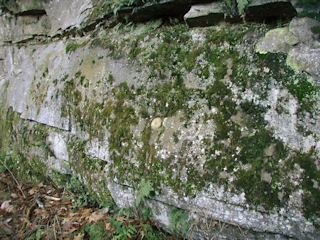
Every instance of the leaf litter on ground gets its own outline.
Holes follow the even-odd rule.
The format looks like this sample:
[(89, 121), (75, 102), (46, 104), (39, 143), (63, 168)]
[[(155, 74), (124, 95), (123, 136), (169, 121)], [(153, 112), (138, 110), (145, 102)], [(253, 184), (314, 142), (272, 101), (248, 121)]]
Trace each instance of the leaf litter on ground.
[(67, 240), (100, 239), (162, 239), (175, 240), (179, 238), (165, 233), (155, 226), (148, 220), (144, 220), (137, 218), (131, 218), (109, 213), (103, 209), (95, 207), (75, 205), (75, 194), (67, 191), (60, 187), (40, 183), (36, 184), (30, 182), (20, 183), (7, 171), (0, 171), (0, 240), (19, 239), (37, 240), (44, 239), (63, 239)]

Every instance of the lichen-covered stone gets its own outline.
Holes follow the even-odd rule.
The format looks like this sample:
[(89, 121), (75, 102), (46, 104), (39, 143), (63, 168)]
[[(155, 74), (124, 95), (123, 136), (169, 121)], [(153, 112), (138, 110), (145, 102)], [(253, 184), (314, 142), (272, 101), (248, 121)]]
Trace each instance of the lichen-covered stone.
[(299, 47), (294, 48), (289, 51), (287, 60), (287, 64), (294, 69), (300, 71), (305, 71), (312, 75), (317, 76), (319, 76), (320, 72), (320, 47), (318, 48), (312, 48), (308, 46), (304, 45), (300, 45)]
[(279, 28), (271, 30), (270, 31), (266, 33), (265, 37), (258, 42), (256, 46), (256, 52), (258, 52), (262, 54), (265, 54), (269, 52), (277, 53), (278, 52), (283, 52), (287, 53), (293, 45), (299, 44), (300, 40), (297, 35), (296, 35), (291, 32), (290, 32), (288, 27), (283, 27), (285, 28)]
[(92, 0), (76, 0), (70, 1), (68, 5), (63, 1), (50, 1), (45, 5), (45, 9), (46, 13), (50, 19), (51, 27), (50, 35), (52, 36), (56, 34), (61, 30), (65, 30), (75, 28), (80, 28), (80, 24), (85, 21), (86, 18), (90, 13), (92, 9)]
[(320, 43), (316, 33), (311, 32), (311, 28), (320, 24), (316, 20), (308, 18), (295, 18), (290, 22), (289, 27), (278, 28), (271, 30), (265, 34), (265, 36), (258, 41), (255, 51), (261, 54), (273, 53), (282, 52), (288, 54), (286, 62), (288, 66), (297, 71), (304, 71), (312, 75), (315, 79), (316, 84), (319, 84), (319, 55)]
[(309, 45), (313, 46), (315, 41), (319, 41), (319, 38), (317, 34), (313, 33), (311, 29), (316, 26), (320, 26), (320, 22), (314, 19), (306, 17), (302, 18), (295, 18), (290, 22), (289, 27), (289, 31), (295, 34), (303, 44)]
[[(134, 206), (139, 186), (146, 181), (152, 188), (152, 194), (145, 199), (145, 205), (151, 207), (155, 220), (171, 231), (170, 217), (177, 211), (185, 211), (188, 216), (186, 221), (196, 220), (187, 234), (194, 239), (210, 237), (219, 238), (238, 238), (244, 234), (262, 239), (316, 239), (320, 237), (319, 222), (320, 136), (319, 89), (315, 80), (320, 74), (310, 66), (313, 76), (291, 70), (286, 64), (285, 53), (254, 53), (256, 38), (266, 32), (264, 25), (228, 25), (191, 29), (183, 24), (171, 24), (153, 30), (144, 24), (123, 25), (112, 29), (104, 29), (102, 25), (97, 26), (97, 30), (85, 36), (58, 38), (40, 44), (12, 43), (0, 47), (0, 91), (1, 95), (0, 134), (0, 148), (9, 153), (17, 151), (40, 173), (58, 177), (60, 173), (76, 176), (87, 185), (91, 193), (102, 199), (110, 193), (119, 207)], [(228, 228), (210, 228), (209, 232), (201, 228), (204, 220), (208, 223), (215, 221)], [(151, 125), (154, 119), (162, 119), (154, 131)], [(22, 168), (21, 163), (17, 162), (17, 168)]]
[(14, 14), (21, 15), (40, 15), (45, 14), (45, 11), (43, 5), (46, 1), (44, 0), (15, 0), (11, 1), (3, 1), (3, 3), (4, 7)]

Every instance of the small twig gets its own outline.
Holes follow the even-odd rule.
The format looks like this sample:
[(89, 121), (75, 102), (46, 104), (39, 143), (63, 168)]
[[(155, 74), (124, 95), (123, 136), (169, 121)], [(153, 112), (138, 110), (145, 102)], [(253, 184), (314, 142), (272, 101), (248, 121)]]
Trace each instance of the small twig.
[(220, 234), (222, 232), (225, 226), (225, 225), (224, 221), (222, 225), (220, 228)]
[(22, 190), (21, 186), (20, 184), (11, 171), (6, 165), (3, 161), (0, 161), (2, 164), (11, 175), (17, 185), (18, 188), (22, 194), (25, 199), (26, 197), (23, 191)]
[(62, 199), (60, 198), (53, 197), (46, 195), (44, 197), (49, 200), (55, 201), (59, 201)]
[(30, 208), (27, 209), (26, 216), (27, 223), (30, 223), (31, 217), (34, 210), (36, 209), (37, 203), (33, 203)]
[(237, 225), (237, 226), (243, 237), (246, 237), (245, 233), (244, 233), (239, 225)]
[(59, 230), (61, 237), (63, 234), (59, 220), (57, 217), (57, 215), (55, 215), (55, 219), (58, 225)]
[(37, 227), (36, 225), (35, 227), (34, 227), (30, 230), (22, 234), (22, 238), (20, 239), (26, 239), (26, 238), (31, 236), (32, 234), (36, 232), (38, 228)]
[(54, 239), (56, 240), (57, 239), (56, 232), (56, 217), (55, 215), (53, 227), (54, 229), (53, 228)]

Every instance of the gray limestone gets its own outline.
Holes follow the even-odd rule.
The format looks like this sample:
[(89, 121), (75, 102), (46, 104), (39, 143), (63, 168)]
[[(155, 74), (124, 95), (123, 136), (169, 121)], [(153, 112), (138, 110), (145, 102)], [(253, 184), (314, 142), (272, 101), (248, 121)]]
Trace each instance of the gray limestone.
[(218, 3), (214, 2), (212, 3), (205, 4), (199, 5), (193, 5), (187, 14), (185, 14), (184, 19), (188, 26), (191, 27), (201, 27), (214, 25), (224, 20), (224, 13), (221, 7), (221, 3), (219, 1)]
[[(300, 45), (299, 47), (293, 48), (289, 51), (287, 59), (287, 64), (294, 69), (300, 71), (305, 71), (312, 75), (317, 76), (319, 76), (320, 70), (320, 46), (317, 48), (311, 48), (310, 46), (304, 45)], [(319, 81), (318, 84), (320, 84)]]
[(308, 45), (314, 45), (316, 41), (320, 41), (318, 34), (314, 34), (311, 30), (313, 28), (311, 27), (320, 26), (320, 22), (314, 19), (306, 17), (302, 18), (295, 18), (290, 22), (289, 27), (289, 31), (296, 35), (299, 39), (301, 43)]
[[(241, 88), (231, 79), (241, 72), (237, 67), (248, 63), (237, 63), (231, 57), (227, 59), (219, 58), (224, 64), (221, 79), (217, 79), (218, 64), (205, 60), (205, 52), (194, 59), (195, 70), (188, 71), (181, 63), (161, 69), (167, 78), (150, 77), (152, 70), (151, 52), (165, 42), (167, 36), (159, 30), (153, 35), (145, 34), (146, 28), (140, 25), (119, 35), (117, 30), (98, 28), (99, 33), (70, 39), (66, 32), (71, 29), (81, 29), (93, 6), (90, 0), (76, 0), (66, 6), (66, 1), (42, 1), (46, 14), (38, 17), (20, 15), (10, 22), (7, 13), (0, 17), (0, 100), (1, 108), (9, 108), (18, 113), (22, 125), (32, 130), (36, 125), (41, 126), (49, 151), (46, 155), (39, 146), (30, 145), (30, 156), (38, 156), (47, 167), (60, 173), (81, 176), (83, 181), (99, 194), (109, 191), (118, 207), (134, 206), (137, 195), (137, 182), (129, 178), (130, 174), (137, 179), (142, 178), (139, 162), (143, 158), (145, 170), (143, 177), (159, 166), (166, 166), (156, 171), (157, 176), (163, 177), (155, 190), (156, 195), (147, 197), (145, 204), (152, 209), (154, 221), (171, 231), (170, 218), (174, 207), (189, 213), (188, 221), (194, 220), (195, 224), (186, 234), (191, 239), (235, 239), (243, 236), (249, 239), (319, 239), (320, 232), (315, 223), (320, 223), (319, 216), (309, 219), (303, 212), (306, 190), (298, 187), (304, 179), (305, 166), (294, 163), (285, 176), (276, 177), (277, 171), (286, 171), (285, 164), (289, 163), (290, 156), (270, 161), (278, 152), (276, 143), (281, 142), (290, 155), (297, 153), (306, 154), (313, 150), (314, 162), (319, 169), (311, 173), (318, 174), (320, 167), (320, 119), (317, 111), (299, 113), (299, 101), (280, 80), (271, 75), (271, 70), (266, 66), (252, 65), (245, 79), (249, 83), (250, 74), (258, 73), (262, 76), (254, 85)], [(309, 28), (318, 24), (309, 19), (294, 19), (288, 27), (271, 30), (254, 46), (248, 46), (260, 54), (275, 53), (288, 53), (287, 64), (295, 69), (307, 72), (306, 78), (309, 82), (320, 77), (320, 49), (311, 44), (316, 40)], [(264, 124), (262, 129), (272, 133), (272, 143), (263, 147), (258, 160), (265, 168), (258, 168), (255, 159), (238, 159), (245, 146), (231, 148), (236, 132), (244, 140), (259, 131), (258, 127), (249, 127), (250, 113), (244, 113), (243, 105), (250, 102), (264, 109), (260, 117)], [(157, 110), (158, 99), (149, 97), (159, 84), (175, 82), (176, 69), (184, 80), (183, 87), (194, 95), (183, 103), (193, 113), (189, 115), (180, 109), (167, 116)], [(237, 171), (247, 171), (257, 168), (256, 179), (271, 188), (279, 190), (276, 195), (282, 204), (267, 210), (262, 204), (249, 202), (249, 194), (235, 184), (240, 175), (236, 175)], [(219, 21), (223, 19), (222, 13), (216, 10), (217, 3), (206, 3), (209, 5), (194, 5), (184, 19), (190, 27), (212, 25), (217, 21), (212, 16), (219, 13)], [(208, 29), (195, 28), (186, 32), (186, 42), (195, 46), (204, 46)], [(247, 52), (245, 46), (232, 46), (228, 43), (213, 43), (208, 51), (228, 53), (232, 49), (253, 59), (255, 53)], [(210, 106), (208, 102), (216, 99), (219, 92), (208, 97), (205, 93), (215, 83), (224, 84), (229, 92), (217, 104)], [(219, 125), (218, 118), (222, 113), (222, 107), (227, 101), (234, 102), (236, 112), (231, 112), (229, 118)], [(222, 162), (229, 161), (235, 166), (226, 166), (214, 177), (208, 165), (209, 159)], [(146, 35), (139, 42), (143, 54), (129, 60), (127, 56), (133, 51), (129, 47), (142, 33)], [(110, 173), (117, 170), (114, 156), (120, 155), (124, 165), (132, 166), (123, 173), (123, 179)], [(172, 179), (193, 189), (192, 195), (173, 188), (167, 183)], [(113, 147), (116, 140), (113, 135), (116, 131), (130, 132), (130, 138), (120, 141), (118, 150)], [(226, 134), (226, 139), (216, 140), (222, 124), (234, 124), (234, 129)], [(202, 186), (188, 185), (192, 176), (218, 178), (217, 183), (205, 178)], [(101, 43), (123, 47), (122, 55), (110, 56), (113, 48), (103, 48)], [(88, 171), (79, 159), (79, 154), (95, 163), (92, 171)], [(289, 13), (271, 17), (291, 17), (294, 13), (285, 0), (271, 1), (285, 4)], [(184, 51), (191, 55), (184, 42), (178, 52), (167, 58), (175, 58)], [(49, 40), (41, 44), (28, 42), (33, 36)], [(204, 78), (198, 71), (208, 65), (208, 77)], [(165, 100), (164, 110), (170, 103), (181, 100), (174, 97)], [(128, 120), (137, 122), (123, 131), (123, 125)], [(302, 126), (313, 133), (308, 135), (299, 131), (298, 126)], [(66, 38), (52, 40), (46, 37), (60, 34)], [(214, 224), (210, 231), (201, 228), (201, 224)], [(132, 109), (122, 120), (122, 108)], [(284, 186), (297, 187), (286, 195)], [(233, 151), (230, 155), (223, 156), (223, 148)], [(320, 185), (315, 176), (312, 182), (315, 189)], [(252, 13), (257, 1), (253, 1), (248, 16)], [(76, 47), (71, 51), (66, 51), (71, 42)], [(152, 150), (141, 155), (141, 151), (148, 147)], [(119, 124), (113, 130), (110, 126), (119, 120)], [(215, 34), (224, 27), (216, 26)], [(125, 92), (116, 92), (121, 85)], [(72, 146), (77, 144), (81, 146), (73, 151)], [(172, 94), (180, 89), (168, 89)], [(136, 98), (129, 98), (131, 90)], [(159, 1), (168, 4), (173, 1)], [(147, 142), (142, 138), (148, 135)], [(165, 48), (173, 47), (168, 43)]]

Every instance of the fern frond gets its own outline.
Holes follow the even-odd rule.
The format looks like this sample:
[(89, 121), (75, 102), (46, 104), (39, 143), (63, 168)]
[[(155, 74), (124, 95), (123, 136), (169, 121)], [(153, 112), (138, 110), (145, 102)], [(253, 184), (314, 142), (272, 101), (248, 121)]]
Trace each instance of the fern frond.
[(152, 188), (152, 184), (149, 180), (147, 181), (146, 181), (143, 179), (138, 190), (137, 198), (136, 199), (135, 204), (137, 208), (141, 203), (141, 202), (145, 200), (145, 198), (149, 196), (151, 191), (152, 191), (153, 187)]

